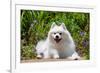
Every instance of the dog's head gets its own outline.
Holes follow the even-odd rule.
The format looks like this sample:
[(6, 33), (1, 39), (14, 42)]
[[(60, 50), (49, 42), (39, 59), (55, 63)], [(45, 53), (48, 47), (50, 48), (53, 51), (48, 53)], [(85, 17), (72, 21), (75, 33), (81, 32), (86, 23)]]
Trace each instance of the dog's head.
[(51, 40), (57, 43), (58, 43), (63, 40), (66, 39), (69, 34), (64, 23), (60, 23), (62, 24), (59, 26), (54, 22), (53, 22), (50, 29), (48, 36), (48, 38), (49, 36)]

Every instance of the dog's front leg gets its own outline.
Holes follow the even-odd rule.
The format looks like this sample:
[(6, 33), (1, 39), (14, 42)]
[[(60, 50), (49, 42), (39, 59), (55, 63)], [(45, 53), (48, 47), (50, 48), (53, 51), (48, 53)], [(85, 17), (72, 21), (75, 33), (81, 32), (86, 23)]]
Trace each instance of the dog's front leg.
[(59, 55), (57, 50), (55, 49), (51, 52), (53, 52), (53, 58), (55, 59), (59, 59)]
[(50, 57), (50, 55), (48, 51), (45, 51), (44, 53), (44, 57), (43, 58), (45, 59), (49, 59)]

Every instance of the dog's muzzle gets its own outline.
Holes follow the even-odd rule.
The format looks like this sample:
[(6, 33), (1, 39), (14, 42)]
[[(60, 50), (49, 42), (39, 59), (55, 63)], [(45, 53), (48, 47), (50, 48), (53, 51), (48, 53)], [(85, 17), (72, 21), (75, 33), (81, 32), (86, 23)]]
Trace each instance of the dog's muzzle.
[(57, 36), (53, 39), (57, 42), (55, 43), (59, 43), (61, 40), (62, 39), (58, 37), (60, 36)]

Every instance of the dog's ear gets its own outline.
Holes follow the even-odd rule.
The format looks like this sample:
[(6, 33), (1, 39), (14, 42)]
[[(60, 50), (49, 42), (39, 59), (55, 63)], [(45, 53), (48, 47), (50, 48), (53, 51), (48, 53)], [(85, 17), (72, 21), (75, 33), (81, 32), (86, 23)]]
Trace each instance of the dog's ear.
[(56, 23), (54, 21), (51, 26), (52, 29), (54, 26), (56, 26)]
[(66, 29), (66, 27), (64, 23), (61, 23), (61, 27), (63, 27), (63, 29)]

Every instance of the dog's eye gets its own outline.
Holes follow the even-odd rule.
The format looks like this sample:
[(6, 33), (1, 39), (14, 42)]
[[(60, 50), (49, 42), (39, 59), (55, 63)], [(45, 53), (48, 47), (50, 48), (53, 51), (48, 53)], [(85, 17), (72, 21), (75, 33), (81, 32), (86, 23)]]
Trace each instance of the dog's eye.
[(62, 35), (62, 33), (58, 33), (61, 35)]
[(54, 34), (56, 34), (55, 32)]

